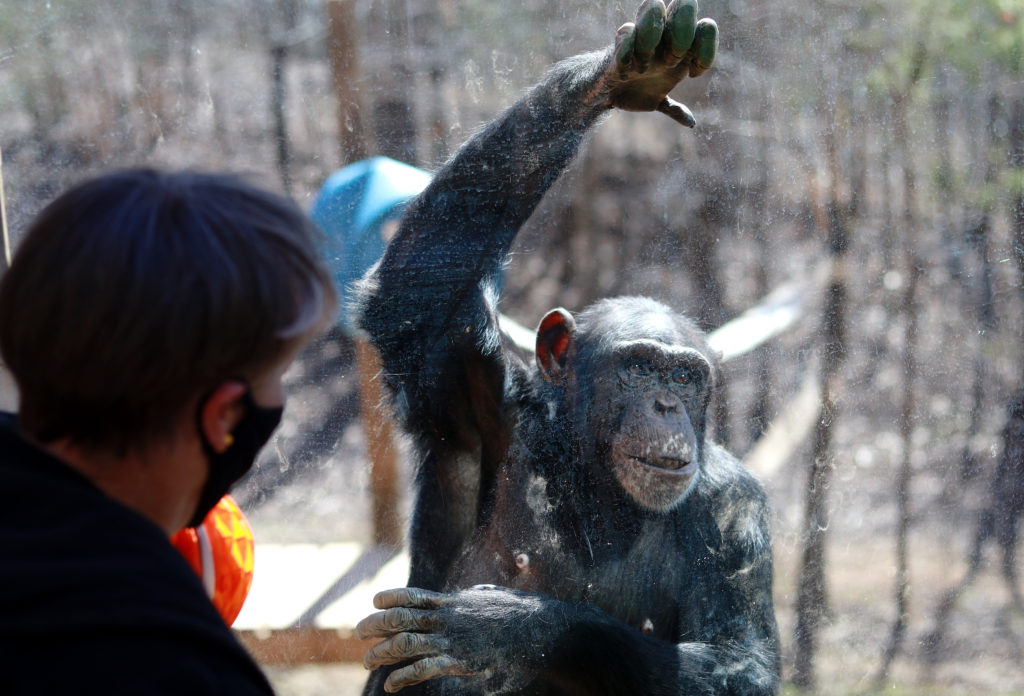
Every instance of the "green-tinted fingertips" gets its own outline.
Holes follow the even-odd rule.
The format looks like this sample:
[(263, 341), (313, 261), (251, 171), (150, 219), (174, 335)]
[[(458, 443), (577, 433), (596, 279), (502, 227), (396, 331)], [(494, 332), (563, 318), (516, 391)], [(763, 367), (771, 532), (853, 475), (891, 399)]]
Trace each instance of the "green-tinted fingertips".
[(640, 72), (644, 72), (649, 65), (656, 49), (661, 42), (665, 24), (665, 6), (663, 0), (645, 0), (638, 11), (636, 25), (635, 54), (636, 66)]
[(668, 9), (666, 24), (670, 41), (669, 49), (676, 58), (682, 58), (693, 44), (697, 25), (697, 17), (698, 5), (696, 0), (673, 0)]
[(653, 52), (661, 40), (665, 25), (665, 6), (663, 0), (645, 0), (638, 11), (636, 23), (636, 40), (635, 49), (638, 53), (649, 54)]
[(633, 57), (635, 38), (635, 25), (632, 23), (626, 23), (619, 28), (616, 35), (614, 54), (614, 59), (618, 69), (622, 70), (626, 69), (630, 66)]
[(702, 74), (712, 66), (716, 57), (719, 39), (718, 25), (711, 18), (704, 18), (697, 23), (694, 40), (694, 53), (693, 62), (690, 72), (690, 76), (696, 76)]

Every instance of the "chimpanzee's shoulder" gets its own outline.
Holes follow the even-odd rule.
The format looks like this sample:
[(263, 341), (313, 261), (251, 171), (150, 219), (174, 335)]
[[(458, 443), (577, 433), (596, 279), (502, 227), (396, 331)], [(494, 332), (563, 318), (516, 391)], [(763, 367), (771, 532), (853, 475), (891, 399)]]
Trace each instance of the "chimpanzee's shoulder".
[(769, 506), (766, 492), (757, 477), (751, 472), (732, 454), (718, 444), (706, 442), (701, 472), (692, 492), (694, 497), (701, 500), (715, 517), (732, 517), (742, 511), (743, 516), (751, 516), (766, 520), (769, 513)]
[[(755, 475), (744, 467), (736, 457), (717, 444), (707, 443), (704, 455), (703, 469), (693, 492), (697, 498), (693, 502), (711, 519), (721, 535), (722, 540), (731, 546), (738, 544), (747, 553), (758, 555), (770, 547), (770, 508), (765, 490)], [(684, 499), (683, 506), (688, 504)]]
[(757, 477), (744, 466), (740, 460), (722, 446), (709, 441), (705, 443), (703, 468), (701, 472), (706, 494), (730, 494), (764, 496), (763, 488)]

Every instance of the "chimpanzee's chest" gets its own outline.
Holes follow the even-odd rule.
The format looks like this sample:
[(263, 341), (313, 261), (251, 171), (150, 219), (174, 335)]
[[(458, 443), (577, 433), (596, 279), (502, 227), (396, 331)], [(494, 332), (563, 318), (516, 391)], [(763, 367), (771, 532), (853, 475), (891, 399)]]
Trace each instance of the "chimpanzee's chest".
[[(662, 639), (676, 641), (690, 629), (680, 625), (680, 598), (702, 589), (687, 584), (687, 579), (702, 576), (694, 567), (711, 561), (706, 545), (696, 540), (678, 538), (680, 533), (668, 518), (650, 520), (637, 532), (628, 536), (592, 539), (577, 525), (566, 525), (544, 493), (543, 482), (528, 480), (520, 482), (522, 495), (514, 506), (509, 499), (499, 502), (489, 523), (464, 554), (449, 583), (451, 587), (466, 587), (478, 584), (492, 584), (551, 596), (567, 602), (592, 604), (635, 629)], [(690, 549), (703, 549), (705, 558), (696, 558)]]

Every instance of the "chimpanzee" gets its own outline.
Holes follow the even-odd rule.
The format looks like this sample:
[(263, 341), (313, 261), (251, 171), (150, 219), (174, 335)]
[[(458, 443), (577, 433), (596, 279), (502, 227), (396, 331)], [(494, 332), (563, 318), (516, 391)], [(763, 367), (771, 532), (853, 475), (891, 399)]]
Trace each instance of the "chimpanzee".
[(575, 317), (563, 308), (548, 312), (537, 328), (535, 366), (528, 368), (505, 342), (495, 319), (499, 275), (516, 233), (577, 151), (583, 135), (611, 108), (660, 111), (693, 126), (689, 110), (666, 95), (682, 78), (706, 72), (714, 60), (719, 35), (713, 20), (696, 21), (696, 0), (647, 0), (606, 51), (579, 56), (557, 64), (540, 84), (466, 144), (410, 206), (382, 259), (360, 286), (361, 324), (383, 356), (384, 378), (420, 456), (412, 526), (410, 587), (378, 593), (375, 613), (359, 623), (357, 635), (382, 638), (365, 656), (372, 673), (365, 693), (403, 690), (420, 693), (623, 694), (769, 694), (778, 691), (780, 666), (773, 603), (768, 507), (762, 488), (731, 455), (705, 438), (705, 415), (717, 369), (703, 334), (693, 323), (651, 298), (620, 298), (601, 301)]

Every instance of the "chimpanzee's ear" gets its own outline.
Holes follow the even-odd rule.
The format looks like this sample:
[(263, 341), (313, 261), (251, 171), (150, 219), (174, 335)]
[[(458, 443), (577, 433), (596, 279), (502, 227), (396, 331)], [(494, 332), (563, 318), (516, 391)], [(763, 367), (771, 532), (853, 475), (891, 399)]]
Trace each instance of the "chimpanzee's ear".
[(565, 309), (557, 308), (547, 313), (541, 321), (537, 330), (535, 355), (538, 367), (545, 380), (554, 385), (564, 385), (570, 376), (575, 355), (576, 324), (572, 315)]

